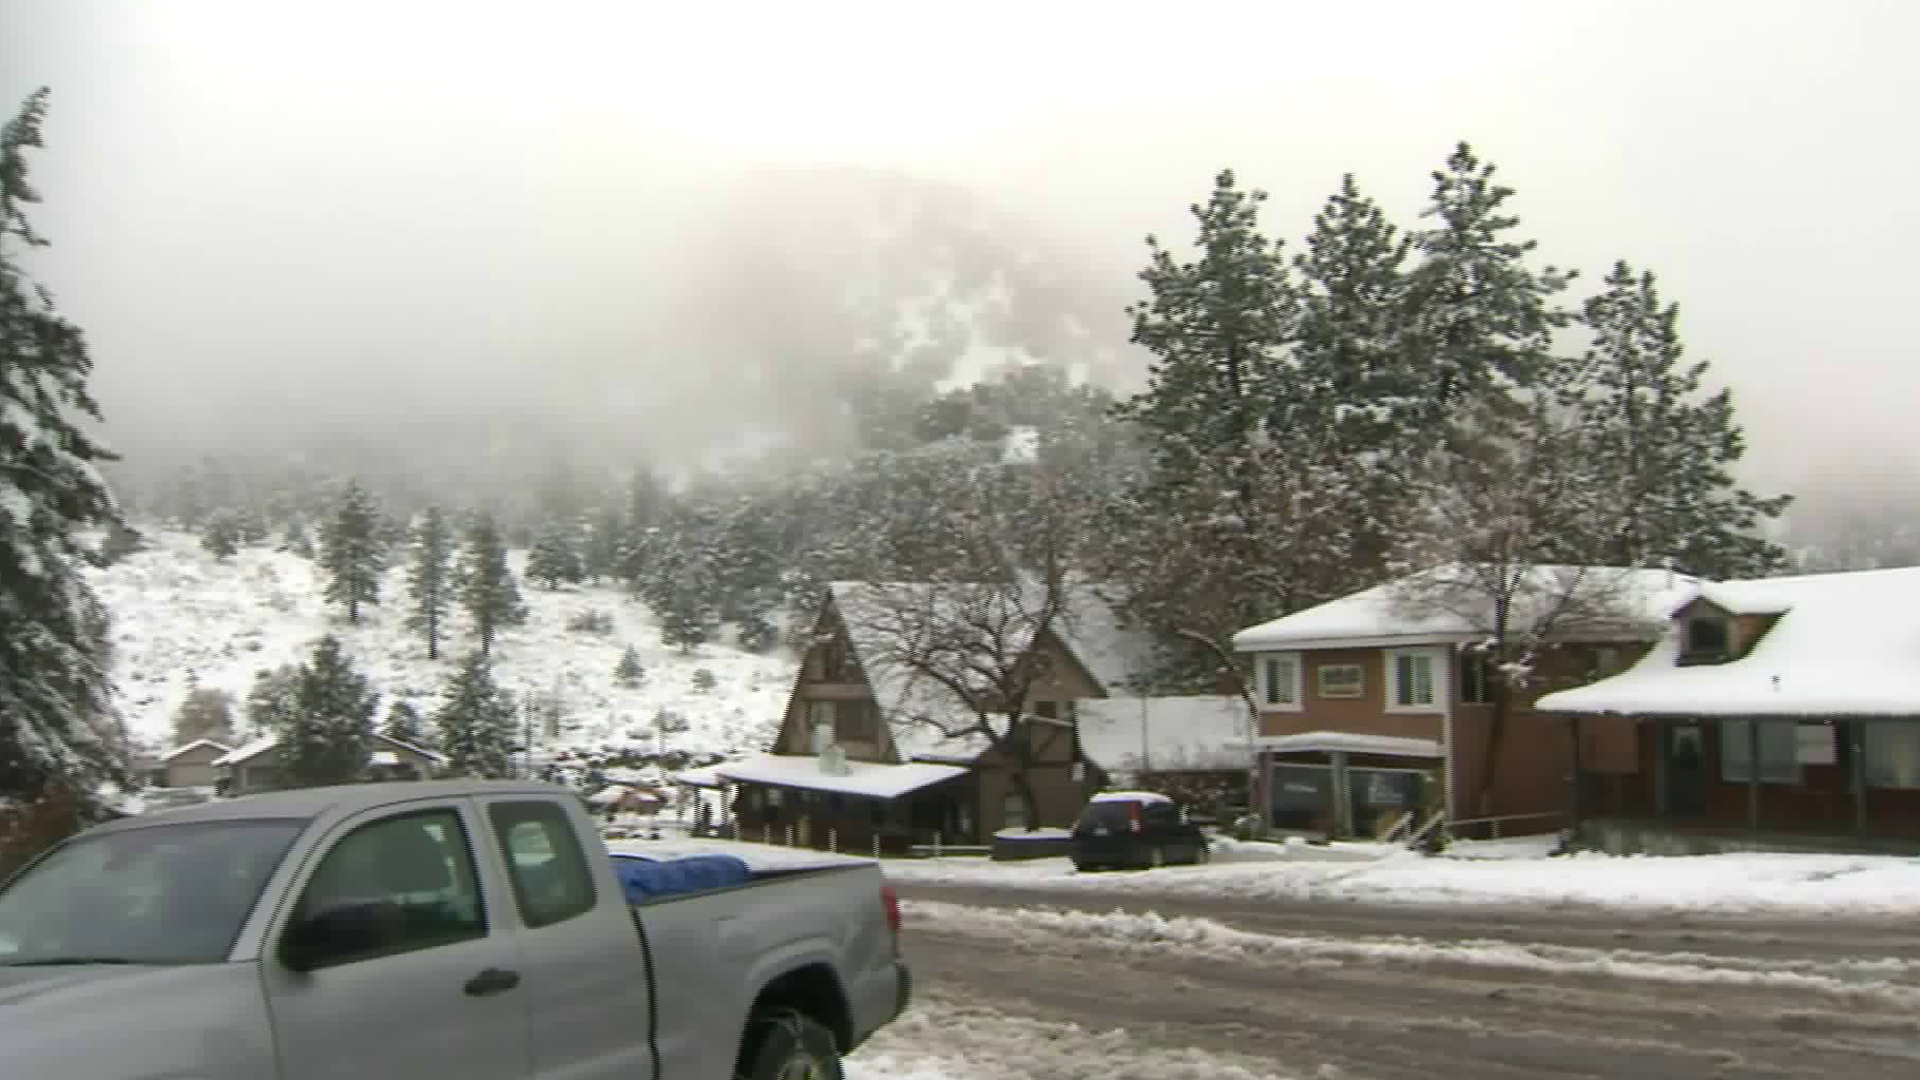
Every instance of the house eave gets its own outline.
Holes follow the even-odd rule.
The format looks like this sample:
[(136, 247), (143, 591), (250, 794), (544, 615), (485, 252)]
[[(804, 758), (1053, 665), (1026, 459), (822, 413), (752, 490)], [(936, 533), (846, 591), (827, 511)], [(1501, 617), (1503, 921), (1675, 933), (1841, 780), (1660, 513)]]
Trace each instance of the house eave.
[(1237, 636), (1234, 642), (1235, 652), (1246, 654), (1334, 650), (1458, 645), (1484, 639), (1487, 634), (1472, 632), (1453, 632), (1398, 635), (1378, 635), (1359, 637), (1322, 637), (1291, 639), (1264, 639), (1244, 641)]

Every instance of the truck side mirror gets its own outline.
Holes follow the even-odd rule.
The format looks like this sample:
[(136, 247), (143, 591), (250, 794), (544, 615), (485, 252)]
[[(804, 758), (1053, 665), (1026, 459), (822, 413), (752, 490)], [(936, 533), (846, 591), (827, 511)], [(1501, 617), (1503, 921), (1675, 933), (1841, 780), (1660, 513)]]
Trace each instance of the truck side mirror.
[(278, 951), (280, 963), (291, 971), (304, 973), (323, 967), (379, 953), (387, 944), (386, 928), (394, 924), (399, 907), (388, 899), (335, 904), (315, 912), (298, 911), (283, 932)]

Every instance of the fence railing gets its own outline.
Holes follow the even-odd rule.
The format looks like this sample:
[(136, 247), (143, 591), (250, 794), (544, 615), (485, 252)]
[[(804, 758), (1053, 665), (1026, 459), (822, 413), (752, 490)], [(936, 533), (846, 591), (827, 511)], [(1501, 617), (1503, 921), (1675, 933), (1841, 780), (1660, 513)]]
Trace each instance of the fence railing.
[[(1482, 817), (1465, 819), (1455, 819), (1451, 823), (1455, 831), (1470, 826), (1487, 826), (1492, 839), (1500, 839), (1503, 826), (1513, 823), (1559, 820), (1571, 821), (1572, 815), (1570, 811), (1551, 811), (1525, 814)], [(1551, 831), (1550, 827), (1514, 833), (1510, 831), (1508, 835), (1530, 835), (1535, 833)]]

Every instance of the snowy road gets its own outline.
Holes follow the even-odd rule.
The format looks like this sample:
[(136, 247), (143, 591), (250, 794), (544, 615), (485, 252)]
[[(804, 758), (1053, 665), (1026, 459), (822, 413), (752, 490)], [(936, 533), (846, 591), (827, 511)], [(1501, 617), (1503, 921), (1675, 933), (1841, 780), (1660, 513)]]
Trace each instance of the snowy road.
[(1602, 916), (1586, 912), (1430, 911), (1077, 894), (1063, 896), (921, 885), (906, 887), (910, 955), (921, 983), (923, 1007), (855, 1057), (855, 1077), (1102, 1077), (1236, 1076), (1358, 1080), (1586, 1078), (1816, 1077), (1905, 1078), (1920, 1074), (1920, 934), (1890, 926)]

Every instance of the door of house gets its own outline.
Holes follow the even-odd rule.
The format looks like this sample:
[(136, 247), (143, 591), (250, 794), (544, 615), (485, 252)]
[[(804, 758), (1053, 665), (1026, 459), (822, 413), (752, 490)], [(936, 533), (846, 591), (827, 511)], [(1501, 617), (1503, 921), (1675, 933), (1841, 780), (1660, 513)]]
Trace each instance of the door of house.
[(1706, 810), (1706, 786), (1709, 779), (1704, 728), (1698, 724), (1680, 724), (1660, 727), (1666, 734), (1667, 812), (1676, 817), (1697, 817)]

